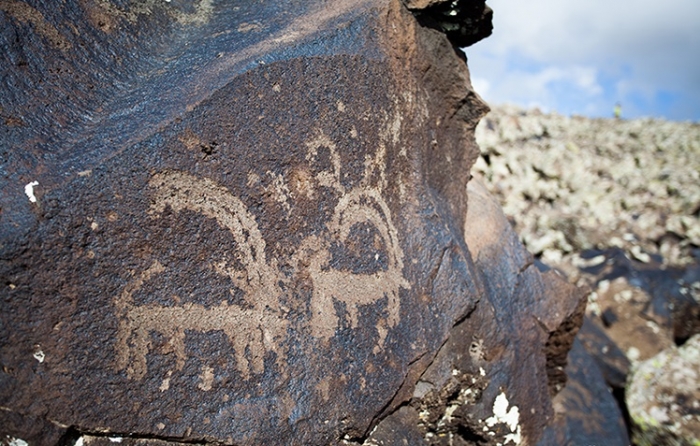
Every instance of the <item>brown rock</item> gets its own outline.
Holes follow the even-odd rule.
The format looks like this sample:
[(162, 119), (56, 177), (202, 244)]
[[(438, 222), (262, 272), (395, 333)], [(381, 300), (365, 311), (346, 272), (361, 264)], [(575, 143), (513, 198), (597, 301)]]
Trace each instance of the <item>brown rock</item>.
[[(72, 0), (57, 8), (53, 2), (0, 1), (2, 33), (12, 65), (3, 79), (4, 152), (0, 185), (0, 405), (7, 416), (38, 420), (40, 441), (53, 442), (55, 425), (88, 443), (128, 437), (133, 445), (147, 441), (238, 444), (331, 444), (369, 437), (420, 420), (419, 434), (457, 432), (534, 442), (551, 415), (551, 397), (564, 382), (560, 368), (580, 319), (580, 296), (552, 272), (539, 273), (493, 202), (477, 186), (467, 213), (467, 174), (478, 154), (472, 131), (487, 108), (470, 86), (468, 69), (445, 34), (421, 26), (399, 0), (345, 0), (259, 4), (233, 7), (200, 0), (184, 10), (177, 2), (91, 3)], [(458, 400), (462, 424), (438, 423)], [(4, 431), (21, 439), (29, 430)]]
[[(5, 160), (2, 187), (2, 324), (0, 405), (13, 412), (71, 426), (81, 432), (244, 444), (278, 443), (322, 444), (364, 435), (401, 387), (416, 360), (435, 353), (456, 321), (473, 309), (480, 296), (461, 233), (466, 207), (467, 171), (478, 154), (471, 132), (486, 108), (470, 87), (467, 69), (443, 34), (422, 28), (399, 1), (311, 2), (294, 11), (282, 4), (233, 8), (201, 0), (189, 11), (167, 1), (123, 8), (112, 2), (93, 4), (68, 2), (63, 9), (44, 3), (5, 2), (2, 29), (20, 40), (7, 56), (17, 62), (3, 86), (3, 105), (23, 124), (3, 133), (3, 146), (15, 148)], [(55, 29), (65, 42), (58, 46), (43, 30)], [(44, 80), (43, 68), (57, 71)], [(16, 11), (32, 11), (31, 21)]]
[(66, 426), (62, 426), (45, 419), (39, 416), (26, 416), (3, 407), (0, 410), (0, 444), (5, 445), (20, 446), (24, 445), (51, 446), (58, 444), (66, 444), (66, 442), (71, 436)]
[(605, 376), (598, 366), (601, 362), (594, 360), (577, 337), (570, 352), (566, 369), (568, 381), (565, 387), (554, 399), (555, 418), (544, 432), (539, 444), (541, 446), (549, 445), (553, 446), (566, 444), (585, 445), (593, 445), (602, 444), (610, 446), (626, 446), (630, 444), (624, 419), (618, 404), (606, 383)]
[[(465, 226), (465, 238), (477, 270), (475, 276), (481, 285), (481, 299), (476, 308), (451, 329), (449, 337), (427, 368), (415, 381), (408, 408), (380, 423), (365, 444), (401, 444), (386, 441), (396, 429), (396, 424), (403, 420), (404, 436), (414, 438), (418, 433), (422, 434), (424, 444), (440, 445), (485, 444), (535, 444), (554, 416), (551, 397), (564, 386), (566, 358), (583, 315), (583, 294), (552, 271), (542, 273), (534, 264), (531, 255), (525, 251), (496, 202), (478, 181), (471, 181), (468, 186), (469, 208)], [(417, 426), (410, 421), (418, 418)]]

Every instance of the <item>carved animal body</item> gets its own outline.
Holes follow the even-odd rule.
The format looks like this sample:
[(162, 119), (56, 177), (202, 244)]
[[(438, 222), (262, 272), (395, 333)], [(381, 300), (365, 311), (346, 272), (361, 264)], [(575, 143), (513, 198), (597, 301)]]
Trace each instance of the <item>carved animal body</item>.
[[(115, 301), (119, 322), (116, 370), (126, 370), (129, 378), (140, 379), (146, 375), (151, 333), (157, 332), (169, 339), (166, 350), (176, 355), (176, 370), (181, 370), (187, 359), (185, 348), (186, 331), (209, 332), (219, 330), (224, 332), (234, 348), (237, 368), (244, 380), (264, 371), (264, 357), (267, 351), (275, 352), (279, 367), (287, 361), (283, 346), (289, 324), (278, 302), (282, 292), (278, 284), (285, 279), (278, 269), (275, 260), (267, 261), (265, 253), (265, 242), (253, 217), (242, 202), (225, 188), (208, 179), (203, 179), (181, 172), (162, 172), (152, 177), (150, 184), (155, 190), (150, 214), (157, 219), (167, 206), (177, 213), (187, 209), (216, 220), (221, 227), (231, 232), (236, 243), (235, 252), (243, 270), (230, 267), (225, 259), (212, 267), (218, 274), (230, 278), (239, 289), (243, 290), (248, 307), (244, 308), (224, 302), (209, 308), (192, 303), (180, 306), (136, 305), (133, 296), (148, 281), (165, 271), (165, 267), (157, 261), (127, 286)], [(352, 329), (358, 327), (358, 307), (387, 298), (386, 318), (377, 322), (378, 340), (374, 350), (375, 354), (382, 348), (389, 328), (396, 326), (400, 316), (399, 288), (409, 288), (409, 282), (402, 276), (403, 255), (389, 209), (378, 189), (360, 186), (342, 195), (323, 237), (311, 236), (304, 240), (299, 249), (300, 257), (307, 259), (304, 269), (313, 282), (311, 335), (326, 341), (334, 336), (339, 323), (333, 304), (334, 300), (345, 303)], [(331, 268), (328, 263), (330, 256), (328, 249), (333, 241), (345, 243), (353, 226), (368, 222), (380, 233), (388, 259), (388, 267), (373, 274), (356, 274)]]
[[(274, 264), (267, 264), (265, 253), (265, 243), (254, 219), (241, 201), (226, 189), (208, 179), (201, 179), (182, 172), (164, 172), (153, 177), (149, 184), (157, 189), (151, 211), (155, 217), (167, 206), (178, 212), (187, 209), (198, 212), (207, 217), (214, 218), (220, 226), (230, 231), (234, 238), (239, 259), (247, 270), (239, 271), (228, 267), (225, 261), (213, 267), (218, 273), (229, 277), (237, 287), (245, 291), (245, 299), (253, 309), (245, 309), (223, 302), (218, 306), (208, 308), (195, 304), (180, 307), (152, 305), (137, 306), (133, 304), (133, 293), (142, 287), (145, 281), (165, 270), (157, 261), (131, 285), (126, 287), (116, 304), (120, 319), (117, 347), (117, 370), (125, 369), (133, 356), (134, 364), (126, 370), (129, 376), (139, 379), (145, 375), (150, 333), (155, 330), (170, 338), (170, 343), (177, 359), (177, 370), (181, 369), (186, 359), (184, 342), (186, 329), (203, 332), (221, 330), (228, 336), (236, 352), (237, 368), (246, 380), (250, 376), (251, 362), (253, 372), (259, 373), (263, 371), (263, 358), (267, 347), (276, 352), (275, 342), (285, 337), (288, 324), (279, 310), (279, 298), (281, 291), (277, 284), (280, 276)], [(249, 362), (245, 355), (246, 346), (250, 351), (253, 359)], [(129, 345), (133, 336), (133, 348)], [(279, 361), (281, 351), (277, 351)]]
[[(352, 329), (358, 327), (358, 306), (371, 304), (384, 297), (388, 298), (386, 323), (390, 329), (398, 323), (400, 306), (399, 288), (410, 288), (409, 284), (402, 275), (403, 265), (396, 229), (393, 224), (388, 207), (377, 190), (366, 188), (359, 188), (351, 191), (342, 197), (335, 209), (333, 217), (327, 226), (329, 230), (329, 239), (345, 243), (353, 226), (366, 222), (372, 224), (380, 233), (388, 254), (388, 268), (372, 274), (355, 274), (345, 271), (334, 270), (328, 267), (329, 253), (319, 245), (318, 239), (310, 239), (305, 243), (313, 252), (308, 270), (313, 282), (314, 288), (311, 305), (313, 313), (312, 320), (312, 328), (315, 336), (326, 340), (333, 336), (338, 325), (338, 318), (334, 309), (334, 300), (345, 303)], [(375, 353), (382, 347), (387, 333), (387, 328), (378, 324), (379, 340)]]
[[(260, 352), (264, 352), (263, 337), (260, 332), (263, 316), (258, 309), (248, 310), (223, 302), (216, 306), (208, 308), (201, 305), (191, 303), (180, 306), (145, 305), (128, 307), (120, 329), (119, 343), (122, 348), (129, 338), (133, 337), (134, 351), (129, 355), (120, 355), (119, 370), (128, 365), (129, 356), (133, 356), (134, 363), (128, 370), (129, 375), (141, 379), (147, 371), (146, 360), (151, 332), (159, 332), (170, 339), (169, 344), (177, 359), (176, 369), (181, 370), (187, 358), (185, 351), (185, 330), (205, 332), (221, 330), (228, 336), (234, 348), (239, 372), (247, 379), (251, 369), (255, 373), (263, 372), (263, 356)], [(246, 346), (255, 353), (250, 362), (245, 355)], [(157, 262), (153, 268), (162, 268)]]

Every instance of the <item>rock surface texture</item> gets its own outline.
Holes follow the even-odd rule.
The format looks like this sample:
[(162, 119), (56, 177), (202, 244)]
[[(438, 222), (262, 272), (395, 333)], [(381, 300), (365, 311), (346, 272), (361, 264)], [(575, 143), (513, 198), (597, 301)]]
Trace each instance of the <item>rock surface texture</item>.
[(700, 443), (700, 335), (695, 335), (679, 348), (672, 347), (641, 363), (631, 376), (626, 398), (632, 420), (635, 444), (642, 446), (662, 445), (683, 446), (694, 446)]
[(622, 248), (636, 260), (646, 263), (662, 257), (665, 265), (682, 265), (695, 263), (694, 250), (700, 247), (700, 163), (700, 124), (672, 122), (648, 119), (622, 120), (571, 117), (524, 110), (509, 106), (493, 107), (477, 128), (477, 140), (483, 152), (474, 169), (485, 181), (503, 204), (504, 212), (511, 218), (529, 251), (553, 264), (592, 248)]
[[(587, 314), (578, 336), (583, 352), (575, 344), (568, 367), (586, 371), (585, 385), (573, 386), (583, 378), (577, 370), (567, 370), (573, 392), (564, 391), (555, 398), (555, 408), (565, 408), (569, 420), (575, 420), (587, 401), (598, 401), (595, 409), (587, 411), (604, 417), (581, 417), (589, 421), (573, 431), (561, 428), (546, 432), (545, 437), (558, 435), (563, 445), (573, 432), (580, 434), (572, 444), (628, 444), (614, 425), (623, 418), (599, 389), (603, 377), (623, 412), (648, 411), (647, 403), (662, 401), (654, 412), (667, 421), (657, 423), (662, 429), (687, 422), (698, 410), (675, 402), (671, 395), (687, 395), (687, 386), (673, 384), (673, 372), (657, 380), (665, 385), (666, 394), (652, 398), (653, 391), (640, 390), (639, 382), (634, 385), (636, 396), (628, 395), (631, 370), (661, 366), (657, 358), (673, 355), (700, 333), (700, 242), (698, 238), (700, 199), (700, 124), (647, 119), (630, 120), (569, 117), (498, 105), (477, 126), (477, 140), (484, 152), (472, 171), (498, 199), (526, 245), (540, 259), (566, 274), (571, 282), (589, 288)], [(580, 437), (599, 421), (606, 421), (595, 435), (605, 432), (606, 442), (595, 436)], [(642, 439), (638, 434), (638, 444), (675, 444)], [(590, 355), (589, 364), (579, 361), (583, 354)], [(693, 371), (698, 366), (687, 366), (686, 371)], [(697, 396), (689, 396), (688, 401), (697, 401)], [(632, 379), (640, 381), (638, 371)]]
[[(192, 2), (38, 1), (0, 0), (0, 42), (2, 46), (0, 227), (0, 439), (15, 444), (291, 444), (345, 444), (408, 441), (413, 444), (535, 444), (554, 419), (551, 397), (564, 387), (566, 357), (583, 314), (582, 295), (553, 272), (539, 271), (495, 203), (478, 183), (466, 183), (478, 154), (473, 128), (488, 109), (471, 87), (466, 63), (442, 30), (425, 27), (400, 0), (361, 0), (244, 2), (239, 6), (206, 0)], [(474, 1), (463, 21), (473, 20), (473, 36), (488, 34), (491, 13)]]

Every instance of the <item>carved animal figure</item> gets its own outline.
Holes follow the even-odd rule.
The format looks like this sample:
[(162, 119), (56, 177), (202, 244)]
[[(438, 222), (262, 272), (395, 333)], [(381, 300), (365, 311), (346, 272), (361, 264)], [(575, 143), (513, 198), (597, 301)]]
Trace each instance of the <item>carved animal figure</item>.
[[(164, 172), (154, 176), (149, 184), (156, 189), (151, 213), (155, 218), (168, 206), (177, 212), (187, 209), (200, 213), (206, 217), (215, 219), (220, 226), (230, 231), (237, 244), (233, 247), (244, 270), (240, 271), (228, 266), (225, 260), (213, 267), (219, 274), (229, 277), (245, 294), (246, 301), (252, 308), (246, 309), (224, 302), (209, 308), (192, 303), (181, 306), (137, 305), (133, 304), (133, 296), (148, 280), (164, 271), (164, 267), (157, 261), (124, 289), (116, 301), (117, 313), (120, 319), (117, 343), (117, 370), (127, 369), (129, 377), (141, 379), (147, 371), (146, 356), (149, 351), (151, 332), (158, 332), (168, 338), (170, 347), (176, 356), (176, 369), (181, 370), (186, 360), (185, 330), (204, 332), (220, 330), (226, 334), (234, 347), (238, 370), (246, 380), (251, 372), (260, 373), (264, 370), (263, 358), (266, 351), (276, 351), (278, 362), (283, 361), (284, 352), (279, 346), (285, 336), (288, 324), (279, 309), (280, 290), (278, 283), (280, 278), (275, 262), (266, 262), (265, 242), (261, 235), (256, 222), (243, 203), (226, 189), (210, 180), (198, 178), (182, 172)], [(246, 357), (246, 348), (251, 357)]]
[[(149, 268), (127, 285), (115, 301), (119, 323), (117, 342), (117, 370), (126, 370), (129, 378), (142, 379), (147, 372), (147, 356), (150, 349), (152, 332), (160, 333), (168, 339), (166, 351), (175, 353), (177, 370), (181, 370), (186, 362), (185, 339), (187, 331), (207, 332), (221, 330), (227, 335), (235, 351), (237, 368), (245, 380), (250, 378), (251, 373), (263, 373), (265, 352), (275, 352), (279, 367), (283, 368), (286, 361), (286, 352), (283, 345), (289, 324), (280, 305), (281, 289), (279, 283), (288, 279), (279, 270), (274, 259), (267, 261), (265, 251), (266, 245), (254, 217), (240, 200), (224, 187), (208, 179), (198, 178), (183, 172), (168, 171), (154, 175), (149, 184), (155, 191), (150, 213), (156, 219), (168, 206), (175, 212), (189, 210), (213, 219), (232, 234), (235, 244), (231, 250), (242, 270), (231, 267), (227, 258), (212, 266), (217, 273), (230, 279), (244, 294), (245, 308), (223, 301), (217, 306), (207, 307), (193, 303), (177, 306), (152, 304), (136, 305), (133, 297), (149, 280), (166, 270), (157, 259)], [(383, 346), (389, 329), (397, 325), (400, 318), (400, 288), (411, 288), (403, 274), (403, 254), (389, 208), (382, 197), (383, 171), (378, 171), (379, 185), (373, 187), (368, 184), (378, 166), (382, 165), (385, 150), (380, 147), (375, 158), (367, 157), (365, 177), (359, 186), (347, 191), (340, 182), (340, 158), (332, 141), (322, 134), (309, 144), (309, 161), (313, 162), (320, 148), (325, 147), (331, 152), (332, 170), (319, 172), (316, 178), (319, 185), (332, 188), (340, 197), (323, 235), (307, 237), (299, 247), (295, 274), (305, 271), (313, 284), (310, 330), (314, 337), (327, 341), (334, 336), (340, 322), (333, 302), (343, 302), (352, 328), (358, 328), (360, 308), (386, 299), (386, 316), (376, 322), (378, 341), (373, 352), (378, 353)], [(330, 246), (345, 244), (358, 225), (368, 225), (376, 229), (381, 239), (374, 259), (368, 260), (377, 262), (377, 271), (368, 275), (332, 268)]]
[[(400, 307), (399, 288), (411, 288), (408, 282), (403, 276), (403, 253), (399, 244), (397, 231), (393, 224), (388, 207), (377, 190), (368, 188), (356, 188), (342, 196), (334, 211), (331, 221), (327, 224), (328, 232), (326, 241), (313, 236), (305, 241), (302, 252), (309, 257), (308, 270), (314, 286), (311, 305), (312, 313), (312, 333), (317, 337), (327, 340), (333, 336), (338, 325), (338, 318), (334, 306), (334, 299), (344, 303), (353, 329), (358, 326), (358, 310), (360, 306), (372, 304), (384, 298), (387, 300), (385, 324), (378, 323), (377, 328), (379, 335), (378, 348), (382, 347), (389, 328), (393, 327), (398, 323)], [(353, 227), (362, 223), (369, 223), (377, 229), (383, 240), (383, 246), (389, 259), (387, 268), (371, 274), (354, 274), (349, 271), (341, 271), (329, 267), (330, 254), (327, 248), (332, 242), (345, 243)]]

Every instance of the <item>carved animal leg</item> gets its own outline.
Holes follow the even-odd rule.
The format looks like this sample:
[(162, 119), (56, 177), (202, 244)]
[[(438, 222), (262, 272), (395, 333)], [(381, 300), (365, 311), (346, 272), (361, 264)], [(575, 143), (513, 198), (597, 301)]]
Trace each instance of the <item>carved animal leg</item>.
[(359, 312), (357, 304), (350, 301), (350, 299), (346, 298), (341, 300), (345, 301), (346, 307), (346, 311), (348, 315), (351, 328), (356, 329), (359, 325), (359, 318), (358, 314)]
[(142, 323), (136, 323), (137, 327), (134, 331), (133, 360), (132, 366), (127, 369), (128, 376), (139, 379), (143, 378), (147, 371), (147, 355), (151, 346), (150, 338), (148, 329), (144, 327), (143, 321)]
[(185, 331), (182, 329), (177, 329), (174, 333), (170, 341), (171, 345), (176, 356), (176, 368), (178, 371), (183, 369), (184, 365), (187, 358), (185, 350)]
[(241, 334), (237, 336), (233, 334), (230, 335), (231, 340), (233, 341), (237, 368), (245, 380), (249, 379), (250, 375), (250, 369), (248, 361), (246, 357), (246, 347), (249, 343), (249, 339), (250, 333), (245, 330), (248, 333)]
[(399, 284), (397, 283), (394, 290), (392, 290), (386, 293), (387, 299), (387, 323), (390, 327), (394, 327), (398, 324), (400, 317), (400, 309), (399, 288)]
[(117, 351), (116, 370), (123, 370), (128, 366), (131, 359), (131, 349), (129, 345), (129, 339), (133, 333), (133, 329), (130, 318), (120, 319), (118, 328), (116, 344)]
[(333, 297), (332, 292), (333, 286), (338, 284), (326, 283), (325, 276), (323, 272), (311, 272), (312, 279), (314, 287), (311, 304), (312, 316), (312, 332), (315, 337), (327, 340), (334, 336), (338, 324), (338, 320), (333, 303)]

